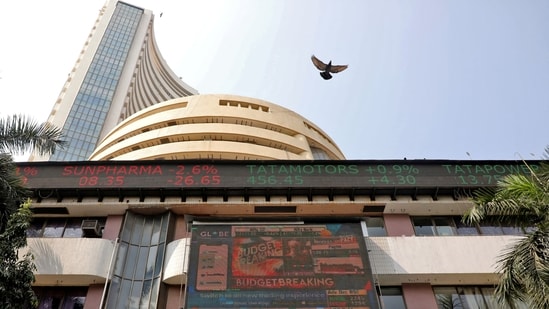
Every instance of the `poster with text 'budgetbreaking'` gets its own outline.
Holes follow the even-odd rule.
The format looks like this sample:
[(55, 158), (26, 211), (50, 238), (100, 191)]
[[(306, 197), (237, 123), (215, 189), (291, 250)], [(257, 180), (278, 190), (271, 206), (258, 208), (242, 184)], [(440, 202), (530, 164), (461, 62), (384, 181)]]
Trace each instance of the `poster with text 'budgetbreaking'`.
[(187, 308), (318, 308), (379, 309), (364, 239), (358, 222), (338, 224), (291, 225), (193, 225), (186, 299)]

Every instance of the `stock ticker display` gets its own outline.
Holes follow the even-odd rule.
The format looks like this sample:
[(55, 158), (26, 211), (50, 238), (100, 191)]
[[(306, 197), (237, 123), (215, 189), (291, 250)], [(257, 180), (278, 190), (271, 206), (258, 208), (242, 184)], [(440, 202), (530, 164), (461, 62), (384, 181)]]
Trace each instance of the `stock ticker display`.
[(426, 186), (453, 187), (470, 187), (493, 186), (506, 175), (514, 173), (528, 174), (538, 169), (539, 165), (535, 161), (528, 164), (512, 161), (484, 161), (478, 162), (456, 161), (427, 161), (417, 160), (399, 161), (264, 161), (256, 163), (252, 161), (225, 162), (193, 161), (144, 161), (58, 162), (17, 163), (17, 172), (22, 178), (25, 185), (31, 188), (175, 188), (248, 187), (252, 188), (265, 187), (277, 188), (290, 187), (422, 187)]

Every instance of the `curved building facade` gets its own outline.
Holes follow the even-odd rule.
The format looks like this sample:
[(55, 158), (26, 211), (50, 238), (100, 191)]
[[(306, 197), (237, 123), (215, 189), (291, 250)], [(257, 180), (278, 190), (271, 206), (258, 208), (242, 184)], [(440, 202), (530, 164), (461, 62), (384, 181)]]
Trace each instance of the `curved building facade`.
[(332, 139), (316, 125), (294, 112), (278, 105), (257, 99), (232, 95), (197, 95), (170, 100), (150, 107), (134, 114), (114, 128), (97, 147), (89, 159), (98, 160), (213, 159), (232, 160), (266, 160), (270, 159), (289, 160), (311, 160), (318, 159), (341, 160), (346, 159)]
[(494, 301), (493, 292), (499, 278), (496, 266), (499, 253), (523, 235), (521, 229), (496, 222), (471, 226), (462, 224), (461, 215), (473, 205), (469, 198), (478, 189), (494, 188), (498, 180), (512, 173), (529, 175), (541, 162), (426, 160), (347, 160), (332, 139), (316, 125), (291, 110), (266, 101), (234, 95), (199, 95), (171, 71), (158, 51), (154, 38), (152, 12), (122, 2), (110, 0), (102, 9), (89, 37), (52, 111), (49, 121), (64, 130), (69, 146), (51, 158), (30, 157), (32, 161), (49, 159), (62, 162), (19, 162), (16, 170), (32, 194), (33, 219), (27, 231), (28, 245), (18, 253), (32, 252), (36, 268), (33, 288), (39, 299), (39, 308), (204, 308), (325, 308), (384, 309), (503, 308)]
[(108, 1), (102, 8), (89, 36), (48, 118), (48, 122), (63, 130), (65, 139), (68, 143), (67, 147), (58, 151), (50, 157), (32, 154), (29, 161), (65, 161), (86, 160), (94, 149), (98, 141), (123, 119), (142, 109), (160, 102), (179, 97), (196, 94), (195, 90), (184, 83), (172, 71), (161, 56), (155, 41), (153, 27), (153, 15), (151, 11), (118, 1)]

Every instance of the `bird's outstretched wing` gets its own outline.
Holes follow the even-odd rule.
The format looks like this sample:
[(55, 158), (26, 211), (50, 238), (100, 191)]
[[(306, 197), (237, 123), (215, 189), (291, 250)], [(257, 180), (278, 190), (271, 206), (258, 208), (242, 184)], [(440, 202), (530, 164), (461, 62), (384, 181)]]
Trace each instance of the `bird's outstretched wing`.
[(327, 65), (321, 61), (313, 55), (312, 54), (311, 59), (316, 68), (322, 71), (324, 71), (326, 69)]
[(333, 73), (338, 73), (346, 69), (347, 69), (348, 65), (332, 65), (330, 69), (330, 72)]

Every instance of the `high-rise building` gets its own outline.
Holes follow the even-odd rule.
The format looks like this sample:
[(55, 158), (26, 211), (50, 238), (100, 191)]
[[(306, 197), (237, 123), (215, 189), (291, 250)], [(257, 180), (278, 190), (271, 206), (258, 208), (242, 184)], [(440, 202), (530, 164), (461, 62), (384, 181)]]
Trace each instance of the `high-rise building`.
[(378, 309), (499, 308), (492, 295), (498, 279), (495, 266), (500, 251), (519, 237), (521, 230), (496, 223), (466, 227), (459, 218), (472, 203), (469, 198), (475, 189), (494, 186), (505, 174), (534, 171), (540, 162), (488, 161), (418, 160), (346, 160), (337, 146), (320, 128), (288, 109), (262, 100), (231, 95), (200, 95), (177, 79), (161, 58), (154, 42), (151, 12), (114, 0), (103, 8), (90, 37), (53, 110), (50, 121), (65, 130), (71, 144), (68, 149), (51, 158), (54, 162), (18, 163), (18, 170), (32, 193), (33, 220), (28, 231), (28, 246), (19, 253), (32, 252), (36, 266), (34, 288), (40, 300), (40, 308), (333, 308)]
[(47, 121), (62, 129), (68, 146), (49, 157), (32, 154), (29, 161), (42, 161), (47, 160), (62, 161), (87, 160), (99, 141), (121, 121), (140, 110), (166, 100), (197, 94), (196, 90), (185, 84), (168, 66), (161, 55), (155, 41), (152, 12), (123, 2), (111, 0), (107, 2), (100, 11), (99, 15), (69, 76), (55, 104)]
[[(256, 99), (224, 95), (187, 97), (198, 94), (173, 73), (161, 56), (154, 38), (154, 17), (151, 11), (122, 2), (111, 0), (102, 8), (82, 51), (49, 116), (48, 122), (62, 129), (68, 145), (50, 157), (32, 154), (29, 161), (69, 161), (88, 160), (93, 153), (92, 159), (176, 159), (207, 158), (236, 159), (344, 159), (344, 155), (330, 138), (316, 125), (293, 112), (275, 104)], [(107, 146), (113, 153), (103, 152)]]

